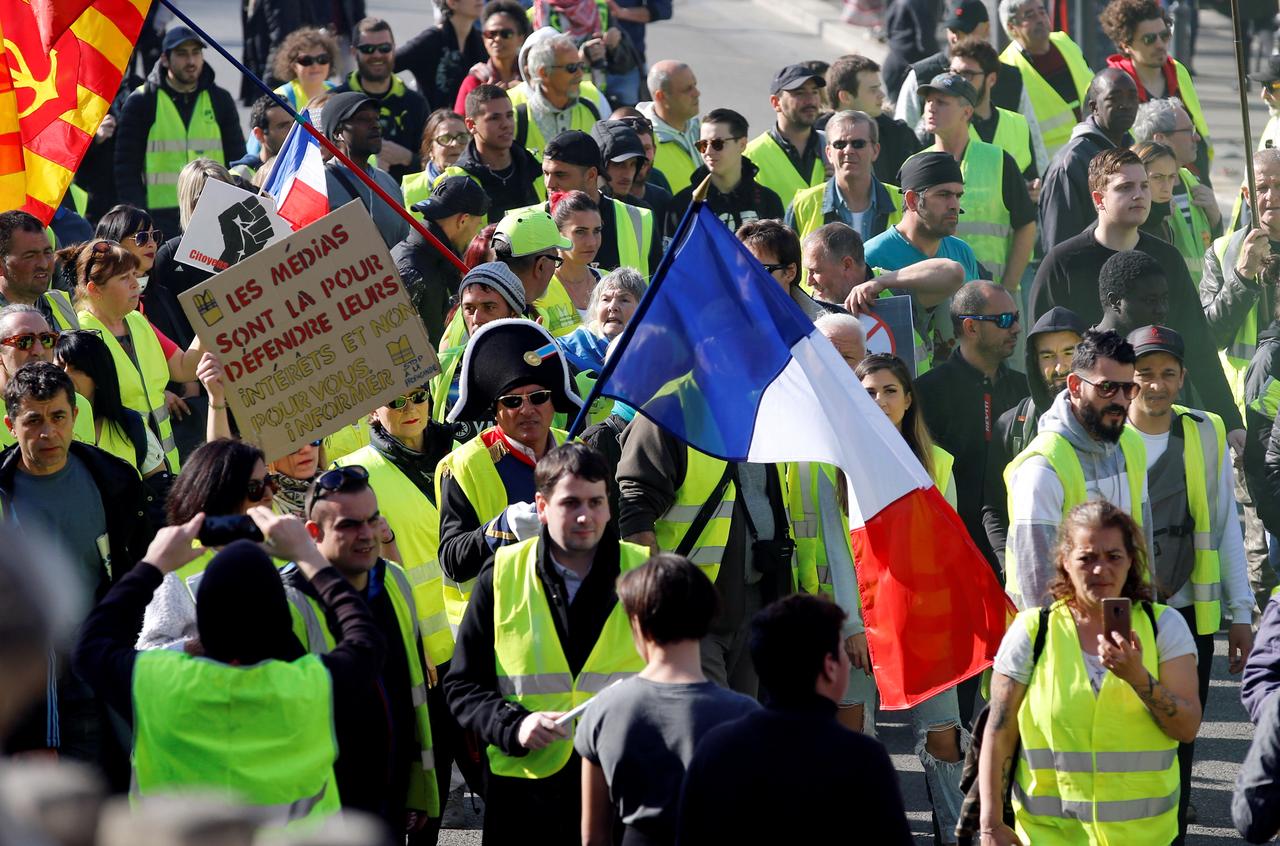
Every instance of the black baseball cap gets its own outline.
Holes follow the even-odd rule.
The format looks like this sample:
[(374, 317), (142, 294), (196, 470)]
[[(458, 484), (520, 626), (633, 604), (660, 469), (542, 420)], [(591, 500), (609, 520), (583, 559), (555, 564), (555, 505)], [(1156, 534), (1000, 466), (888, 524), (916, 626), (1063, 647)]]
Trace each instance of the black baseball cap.
[(600, 147), (594, 139), (586, 133), (578, 130), (568, 130), (557, 135), (546, 144), (543, 158), (577, 166), (601, 168), (601, 154)]
[(442, 178), (435, 184), (429, 197), (413, 205), (412, 210), (419, 213), (427, 220), (436, 220), (463, 213), (475, 216), (481, 216), (487, 214), (491, 203), (490, 198), (476, 181), (469, 176), (458, 175)]
[(606, 162), (621, 162), (636, 158), (646, 158), (645, 150), (639, 136), (631, 126), (619, 120), (603, 120), (597, 122), (592, 129), (591, 135), (598, 145), (602, 159)]
[(944, 24), (947, 29), (968, 34), (972, 33), (980, 23), (989, 22), (989, 13), (984, 2), (980, 0), (961, 0), (949, 4)]
[(959, 164), (950, 153), (939, 151), (916, 153), (902, 165), (898, 175), (898, 182), (901, 189), (919, 192), (940, 184), (949, 183), (964, 183), (963, 175)]
[(1263, 69), (1256, 73), (1247, 75), (1249, 80), (1257, 83), (1266, 84), (1270, 84), (1274, 82), (1280, 81), (1280, 55), (1272, 55), (1267, 58)]
[(776, 74), (771, 84), (770, 93), (776, 95), (784, 91), (790, 91), (800, 87), (810, 80), (814, 80), (819, 88), (826, 87), (825, 78), (804, 64), (792, 64), (784, 67)]
[(349, 119), (364, 106), (370, 105), (377, 109), (377, 102), (367, 95), (360, 92), (349, 91), (332, 95), (323, 103), (321, 118), (321, 127), (324, 135), (331, 139), (344, 122)]
[(194, 41), (202, 48), (206, 46), (193, 30), (183, 25), (175, 25), (166, 29), (162, 43), (162, 52), (166, 53), (188, 41)]
[(1133, 347), (1136, 357), (1155, 352), (1165, 352), (1177, 358), (1181, 364), (1185, 359), (1185, 346), (1182, 336), (1174, 330), (1165, 326), (1153, 325), (1148, 325), (1135, 330), (1128, 335), (1127, 339)]
[(937, 93), (963, 99), (970, 105), (977, 107), (978, 95), (975, 88), (964, 77), (957, 74), (945, 73), (935, 76), (928, 84), (920, 86), (917, 90), (917, 95), (922, 104), (929, 93)]

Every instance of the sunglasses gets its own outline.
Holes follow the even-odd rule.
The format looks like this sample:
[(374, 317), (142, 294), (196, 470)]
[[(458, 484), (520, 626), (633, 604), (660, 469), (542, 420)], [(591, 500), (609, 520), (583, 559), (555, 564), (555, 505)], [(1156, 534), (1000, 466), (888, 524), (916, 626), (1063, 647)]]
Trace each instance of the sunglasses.
[(1172, 33), (1167, 28), (1159, 32), (1151, 33), (1147, 33), (1141, 36), (1141, 41), (1144, 46), (1152, 46), (1158, 40), (1165, 43), (1171, 41)]
[(1082, 381), (1094, 387), (1100, 397), (1105, 399), (1115, 396), (1117, 392), (1123, 392), (1126, 399), (1131, 400), (1135, 398), (1139, 392), (1140, 387), (1136, 382), (1126, 381), (1101, 380), (1096, 382), (1092, 381), (1077, 373), (1077, 377)]
[(546, 254), (538, 256), (539, 259), (546, 259), (551, 260), (555, 263), (555, 267), (557, 268), (561, 267), (564, 261), (563, 257), (553, 254)]
[(111, 253), (113, 247), (118, 246), (118, 242), (107, 239), (101, 239), (90, 245), (91, 255), (85, 267), (85, 281), (91, 280), (93, 266), (99, 259)]
[(319, 475), (308, 493), (303, 511), (309, 516), (315, 503), (330, 493), (364, 490), (368, 485), (369, 475), (367, 469), (359, 464), (332, 468)]
[(784, 270), (792, 265), (788, 263), (786, 264), (764, 264), (763, 266), (766, 271), (771, 274)]
[(505, 395), (497, 398), (496, 402), (505, 408), (512, 410), (521, 408), (526, 399), (532, 406), (542, 406), (552, 398), (552, 391), (544, 389), (521, 395)]
[(701, 139), (695, 142), (695, 147), (699, 153), (705, 153), (709, 147), (716, 152), (722, 151), (727, 143), (741, 138), (743, 136), (732, 136), (728, 138)]
[(388, 407), (398, 411), (404, 409), (409, 403), (418, 404), (425, 403), (429, 397), (429, 392), (425, 389), (421, 389), (398, 397), (388, 403)]
[(574, 62), (562, 65), (553, 65), (552, 68), (561, 68), (570, 74), (574, 74), (586, 68), (586, 62)]
[(383, 43), (381, 44), (362, 44), (357, 46), (357, 50), (364, 55), (371, 55), (375, 53), (390, 54), (394, 49), (394, 45), (389, 43)]
[(314, 65), (329, 65), (331, 61), (329, 54), (315, 54), (317, 55), (301, 56), (297, 57), (295, 63), (303, 67), (310, 67)]
[(965, 314), (959, 316), (963, 319), (972, 319), (985, 322), (991, 322), (995, 323), (997, 328), (1002, 329), (1009, 329), (1012, 325), (1020, 320), (1020, 312), (1016, 311), (1012, 312), (1006, 312), (993, 315)]
[(470, 139), (470, 135), (465, 132), (459, 132), (457, 133), (436, 135), (432, 141), (443, 146), (451, 146), (465, 143)]
[(490, 30), (482, 32), (483, 38), (490, 40), (509, 40), (515, 36), (515, 30), (508, 28)]
[(53, 350), (60, 335), (56, 332), (43, 332), (41, 333), (27, 333), (10, 336), (0, 339), (0, 344), (17, 349), (24, 352), (32, 350), (37, 340), (44, 350)]
[(152, 229), (140, 231), (128, 236), (134, 241), (137, 246), (142, 247), (152, 243), (158, 246), (163, 243), (165, 235), (159, 230)]
[(856, 150), (862, 150), (869, 146), (872, 142), (867, 139), (841, 139), (829, 142), (830, 146), (837, 151), (841, 151), (847, 147), (851, 147)]
[(246, 489), (246, 495), (247, 499), (253, 502), (261, 502), (275, 490), (276, 486), (275, 474), (269, 473), (262, 479), (250, 479), (247, 484)]

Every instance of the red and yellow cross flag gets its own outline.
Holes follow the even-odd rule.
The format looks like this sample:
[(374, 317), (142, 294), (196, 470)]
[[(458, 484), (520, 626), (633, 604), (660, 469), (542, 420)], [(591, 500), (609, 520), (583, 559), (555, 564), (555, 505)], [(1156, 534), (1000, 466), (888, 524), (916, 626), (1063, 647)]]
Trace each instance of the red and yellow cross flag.
[(0, 210), (21, 208), (49, 223), (112, 101), (129, 62), (151, 0), (0, 0), (0, 39), (4, 61), (0, 63)]

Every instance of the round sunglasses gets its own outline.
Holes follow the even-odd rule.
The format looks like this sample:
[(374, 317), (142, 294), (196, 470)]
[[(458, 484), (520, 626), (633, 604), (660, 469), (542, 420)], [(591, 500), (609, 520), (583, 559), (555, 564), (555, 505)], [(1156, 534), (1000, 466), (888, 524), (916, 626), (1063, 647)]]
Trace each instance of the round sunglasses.
[(295, 59), (295, 63), (303, 67), (311, 67), (314, 65), (327, 65), (331, 64), (331, 57), (327, 54), (321, 54), (300, 56)]

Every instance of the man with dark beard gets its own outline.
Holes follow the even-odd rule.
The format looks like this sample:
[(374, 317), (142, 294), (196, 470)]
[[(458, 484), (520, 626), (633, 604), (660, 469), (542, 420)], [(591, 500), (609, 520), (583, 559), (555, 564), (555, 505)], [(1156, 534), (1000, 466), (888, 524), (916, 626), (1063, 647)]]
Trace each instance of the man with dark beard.
[(1112, 330), (1088, 330), (1076, 347), (1065, 387), (1039, 421), (1039, 434), (1010, 464), (1005, 472), (1010, 522), (1005, 557), (1006, 591), (1020, 610), (1044, 604), (1049, 598), (1048, 586), (1055, 574), (1053, 551), (1063, 515), (1080, 502), (1104, 498), (1128, 512), (1143, 527), (1149, 550), (1151, 546), (1151, 514), (1147, 489), (1145, 449), (1140, 435), (1125, 426), (1129, 405), (1140, 389), (1135, 381), (1135, 352), (1129, 341)]

